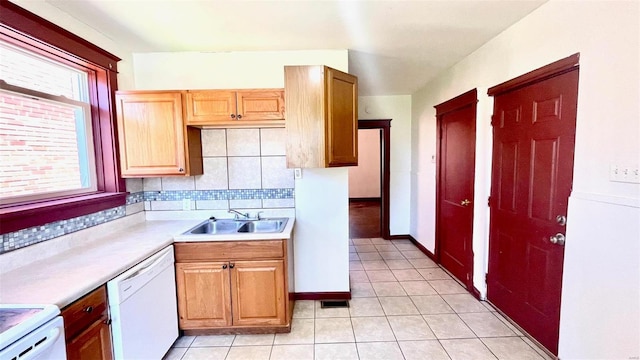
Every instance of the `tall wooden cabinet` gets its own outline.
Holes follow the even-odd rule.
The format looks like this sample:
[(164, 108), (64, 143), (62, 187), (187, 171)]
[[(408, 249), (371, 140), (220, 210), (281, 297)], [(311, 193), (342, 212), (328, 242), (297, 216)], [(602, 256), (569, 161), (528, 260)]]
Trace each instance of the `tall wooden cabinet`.
[(222, 127), (226, 126), (235, 127), (248, 127), (252, 126), (267, 127), (284, 127), (284, 89), (247, 89), (245, 90), (190, 90), (185, 93), (186, 123), (191, 126)]
[(178, 91), (118, 91), (116, 95), (116, 104), (121, 170), (123, 177), (138, 177), (180, 175), (198, 175), (203, 173), (200, 129), (186, 126), (183, 119), (182, 93)]
[(358, 126), (357, 91), (357, 77), (325, 66), (285, 66), (285, 95), (287, 143), (286, 147), (287, 167), (292, 168), (312, 168), (354, 166), (358, 164), (357, 143)]
[(179, 327), (191, 334), (208, 333), (224, 333), (229, 331), (254, 333), (259, 332), (281, 332), (290, 330), (291, 308), (289, 303), (286, 246), (286, 240), (253, 240), (247, 241), (203, 242), (193, 243), (175, 243), (177, 295), (178, 301)]

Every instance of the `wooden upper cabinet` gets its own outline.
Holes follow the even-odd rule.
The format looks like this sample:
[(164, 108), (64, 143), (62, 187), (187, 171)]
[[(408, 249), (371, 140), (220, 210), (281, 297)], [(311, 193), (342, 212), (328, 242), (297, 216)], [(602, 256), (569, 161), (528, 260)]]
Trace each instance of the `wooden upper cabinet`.
[(185, 93), (186, 123), (189, 125), (198, 125), (207, 124), (213, 122), (227, 122), (236, 118), (236, 91), (212, 90), (210, 91), (188, 91)]
[(213, 90), (189, 91), (185, 92), (186, 121), (187, 125), (211, 127), (247, 127), (251, 126), (264, 127), (284, 127), (284, 91), (280, 89), (257, 89), (255, 90)]
[(238, 116), (242, 117), (237, 119), (243, 121), (274, 120), (284, 120), (284, 91), (281, 89), (274, 89), (272, 90), (245, 90), (237, 92), (237, 106)]
[(325, 66), (285, 66), (285, 93), (287, 142), (286, 146), (287, 166), (291, 168), (312, 168), (354, 166), (358, 165), (357, 142), (358, 127), (357, 120), (357, 77)]
[(121, 170), (123, 177), (138, 177), (180, 175), (197, 175), (202, 174), (202, 161), (200, 129), (186, 127), (183, 121), (182, 93), (174, 91), (118, 91), (116, 95), (116, 104)]

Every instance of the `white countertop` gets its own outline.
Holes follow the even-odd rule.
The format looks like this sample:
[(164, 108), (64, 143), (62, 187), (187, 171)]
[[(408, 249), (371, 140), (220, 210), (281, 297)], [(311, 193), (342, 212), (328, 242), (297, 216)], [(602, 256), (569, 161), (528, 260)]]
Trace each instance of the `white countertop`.
[[(36, 261), (24, 259), (21, 267), (0, 272), (0, 303), (30, 304), (55, 304), (61, 309), (160, 250), (176, 241), (189, 241), (189, 238), (178, 236), (204, 220), (164, 220), (162, 221), (143, 221), (79, 245), (74, 246), (67, 250)], [(295, 221), (294, 217), (289, 219), (288, 224), (282, 233), (217, 235), (202, 235), (194, 236), (194, 241), (210, 241), (290, 239)], [(55, 246), (55, 239), (28, 247), (30, 253), (38, 250), (51, 251), (47, 247)], [(82, 230), (100, 232), (100, 228), (110, 224), (106, 223), (96, 227)], [(0, 255), (2, 263), (4, 255)]]

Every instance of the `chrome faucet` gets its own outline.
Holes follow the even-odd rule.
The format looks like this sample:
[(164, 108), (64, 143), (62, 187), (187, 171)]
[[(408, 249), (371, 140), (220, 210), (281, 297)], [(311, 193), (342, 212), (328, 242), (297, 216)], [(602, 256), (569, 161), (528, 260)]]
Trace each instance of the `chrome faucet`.
[(229, 208), (228, 213), (235, 213), (235, 218), (236, 220), (240, 219), (240, 216), (245, 218), (246, 219), (250, 219), (249, 213), (242, 213), (234, 209), (230, 209)]

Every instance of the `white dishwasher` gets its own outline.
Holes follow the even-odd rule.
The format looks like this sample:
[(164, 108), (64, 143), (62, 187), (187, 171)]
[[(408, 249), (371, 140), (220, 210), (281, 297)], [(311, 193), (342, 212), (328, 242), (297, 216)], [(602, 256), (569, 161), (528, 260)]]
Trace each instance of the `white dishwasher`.
[(107, 283), (109, 306), (112, 322), (113, 351), (115, 359), (132, 359), (141, 360), (161, 359), (178, 337), (177, 306), (175, 280), (174, 255), (173, 245), (164, 249)]

